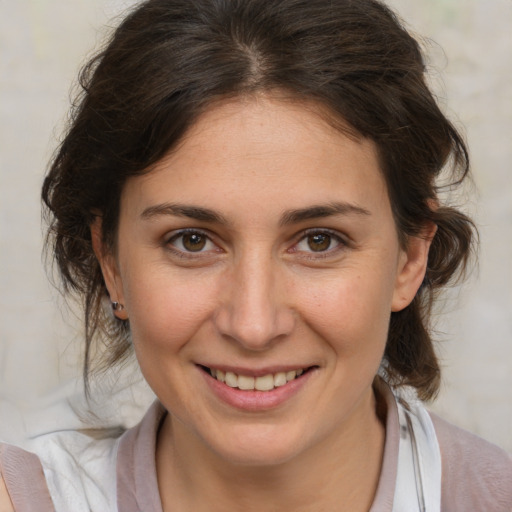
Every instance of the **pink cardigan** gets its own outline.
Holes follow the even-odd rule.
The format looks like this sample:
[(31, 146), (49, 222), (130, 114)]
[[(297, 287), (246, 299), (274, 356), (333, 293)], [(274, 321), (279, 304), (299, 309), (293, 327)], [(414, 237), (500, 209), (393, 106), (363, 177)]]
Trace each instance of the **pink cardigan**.
[[(512, 512), (512, 459), (501, 449), (473, 435), (446, 422), (435, 415), (431, 415), (435, 428), (442, 455), (442, 473), (441, 512)], [(166, 412), (157, 401), (149, 410), (140, 424), (124, 433), (117, 441), (117, 509), (121, 512), (162, 512), (158, 488), (155, 463), (155, 447), (157, 430)], [(37, 456), (10, 445), (0, 445), (0, 469), (15, 508), (16, 512), (53, 512), (54, 509), (41, 464)], [(395, 398), (387, 387), (382, 390), (387, 405), (386, 438), (382, 470), (377, 492), (370, 512), (392, 512), (398, 461), (399, 431), (398, 413)], [(62, 510), (56, 512), (72, 512)], [(91, 512), (106, 512), (101, 510)]]

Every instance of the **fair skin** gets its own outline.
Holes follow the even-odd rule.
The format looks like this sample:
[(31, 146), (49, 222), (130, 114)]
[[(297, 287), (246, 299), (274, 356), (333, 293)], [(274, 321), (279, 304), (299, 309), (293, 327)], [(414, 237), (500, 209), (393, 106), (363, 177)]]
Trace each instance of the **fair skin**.
[(159, 488), (164, 511), (352, 511), (368, 511), (379, 480), (385, 434), (372, 385), (383, 356), (390, 313), (407, 307), (423, 280), (429, 244), (428, 237), (411, 239), (406, 250), (400, 248), (385, 183), (379, 168), (375, 145), (364, 138), (348, 137), (325, 122), (314, 105), (286, 102), (274, 96), (263, 95), (217, 104), (201, 116), (178, 147), (146, 174), (129, 179), (123, 190), (116, 252), (112, 255), (101, 244), (99, 219), (92, 227), (93, 240), (111, 298), (125, 306), (116, 316), (129, 320), (135, 351), (145, 377), (168, 412), (158, 436), (156, 459)]
[(3, 477), (0, 472), (0, 512), (14, 512), (14, 508), (8, 493)]

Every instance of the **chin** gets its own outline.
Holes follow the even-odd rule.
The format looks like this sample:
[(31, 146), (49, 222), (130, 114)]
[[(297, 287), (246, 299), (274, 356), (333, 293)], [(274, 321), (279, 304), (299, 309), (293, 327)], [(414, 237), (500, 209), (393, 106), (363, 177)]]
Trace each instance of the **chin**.
[(261, 425), (259, 428), (252, 427), (248, 429), (247, 427), (241, 427), (232, 432), (226, 437), (223, 446), (210, 446), (223, 459), (233, 464), (245, 466), (275, 466), (283, 464), (289, 461), (298, 455), (301, 451), (301, 444), (299, 438), (286, 432), (276, 432), (276, 426), (261, 429)]

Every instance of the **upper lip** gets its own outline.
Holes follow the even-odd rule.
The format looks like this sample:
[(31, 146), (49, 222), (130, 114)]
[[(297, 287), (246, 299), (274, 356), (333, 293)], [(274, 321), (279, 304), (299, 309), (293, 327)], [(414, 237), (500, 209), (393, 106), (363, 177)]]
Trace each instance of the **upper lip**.
[(292, 371), (301, 369), (305, 370), (317, 365), (307, 364), (303, 365), (303, 364), (274, 365), (258, 368), (253, 368), (211, 363), (202, 363), (198, 366), (202, 366), (211, 369), (220, 370), (224, 372), (231, 372), (238, 375), (257, 377), (284, 372)]

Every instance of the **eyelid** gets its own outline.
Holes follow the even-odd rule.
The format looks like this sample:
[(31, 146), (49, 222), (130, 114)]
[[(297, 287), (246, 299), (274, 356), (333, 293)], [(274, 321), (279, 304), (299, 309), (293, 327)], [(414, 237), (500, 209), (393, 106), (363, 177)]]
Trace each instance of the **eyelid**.
[(181, 229), (174, 230), (164, 236), (164, 245), (168, 250), (173, 252), (177, 256), (185, 258), (192, 258), (203, 257), (206, 255), (211, 254), (212, 250), (190, 251), (182, 250), (173, 245), (172, 242), (187, 234), (197, 234), (207, 238), (207, 241), (213, 244), (218, 249), (217, 253), (223, 251), (214, 240), (210, 232), (200, 228), (183, 228)]
[[(288, 251), (296, 254), (301, 253), (301, 256), (308, 259), (328, 258), (344, 250), (350, 245), (350, 241), (347, 236), (345, 236), (338, 231), (327, 228), (308, 228), (301, 232), (297, 237), (290, 251)], [(330, 236), (339, 243), (334, 248), (330, 248), (325, 251), (301, 251), (296, 249), (297, 245), (307, 237), (316, 234), (326, 234)]]
[[(315, 227), (303, 230), (294, 237), (295, 240), (287, 252), (295, 254), (305, 259), (319, 259), (331, 257), (344, 250), (350, 246), (351, 242), (350, 238), (336, 230), (328, 228)], [(164, 247), (175, 255), (181, 258), (198, 258), (205, 257), (214, 253), (225, 252), (216, 239), (216, 237), (207, 230), (200, 228), (182, 228), (170, 232), (165, 235), (163, 243)], [(207, 238), (207, 241), (214, 245), (215, 249), (202, 250), (194, 252), (180, 249), (171, 243), (185, 234), (198, 234)], [(297, 249), (297, 245), (307, 237), (316, 234), (327, 234), (337, 242), (335, 247), (322, 251), (305, 251)]]

